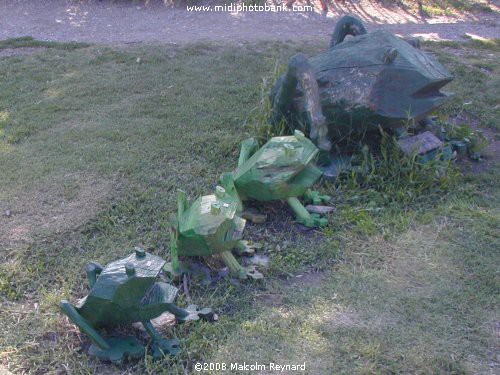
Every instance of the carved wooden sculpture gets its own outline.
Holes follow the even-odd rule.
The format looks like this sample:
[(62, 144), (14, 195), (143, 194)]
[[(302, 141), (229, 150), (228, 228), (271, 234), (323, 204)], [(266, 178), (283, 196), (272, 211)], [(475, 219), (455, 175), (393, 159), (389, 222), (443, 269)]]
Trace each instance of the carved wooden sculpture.
[[(271, 122), (276, 124), (284, 118), (292, 128), (308, 132), (311, 138), (318, 148), (326, 153), (330, 152), (332, 140), (337, 140), (351, 133), (361, 134), (375, 130), (380, 126), (386, 129), (397, 129), (411, 120), (420, 121), (446, 101), (447, 94), (441, 93), (440, 89), (453, 79), (451, 75), (436, 59), (419, 49), (418, 40), (405, 40), (385, 31), (376, 31), (368, 34), (361, 21), (353, 16), (345, 16), (338, 23), (333, 34), (330, 49), (323, 53), (308, 59), (302, 54), (295, 55), (291, 59), (286, 73), (277, 82), (270, 95), (273, 107)], [(346, 34), (354, 37), (345, 40)]]
[(317, 204), (331, 199), (327, 196), (322, 196), (309, 190), (323, 173), (313, 164), (316, 160), (319, 150), (303, 133), (297, 130), (293, 136), (272, 137), (264, 146), (259, 149), (257, 141), (251, 138), (243, 142), (237, 169), (231, 173), (224, 173), (221, 177), (221, 183), (227, 192), (239, 200), (239, 210), (243, 210), (243, 201), (250, 199), (261, 201), (286, 200), (295, 213), (297, 221), (309, 227), (322, 226), (327, 224), (327, 219), (308, 212), (297, 197), (305, 196)]
[(174, 303), (178, 289), (162, 281), (158, 277), (165, 263), (163, 259), (136, 248), (136, 252), (123, 259), (110, 263), (105, 268), (95, 263), (87, 264), (86, 271), (91, 289), (88, 295), (73, 306), (66, 300), (61, 301), (61, 309), (78, 328), (91, 339), (92, 343), (88, 353), (101, 359), (119, 363), (128, 358), (141, 358), (145, 352), (144, 346), (134, 336), (124, 337), (104, 337), (99, 333), (98, 328), (109, 328), (119, 325), (141, 322), (152, 339), (153, 357), (160, 357), (164, 354), (176, 354), (179, 350), (179, 341), (164, 339), (156, 330), (150, 321), (167, 311), (175, 315), (178, 322), (182, 322), (202, 318), (211, 319), (213, 313), (211, 309), (197, 310), (196, 305), (192, 305), (185, 309), (177, 307)]

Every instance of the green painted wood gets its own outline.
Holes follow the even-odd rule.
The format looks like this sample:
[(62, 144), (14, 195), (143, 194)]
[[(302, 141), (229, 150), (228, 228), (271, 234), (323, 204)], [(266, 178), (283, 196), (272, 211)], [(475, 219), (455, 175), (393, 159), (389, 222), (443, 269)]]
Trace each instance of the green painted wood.
[[(240, 157), (240, 162), (234, 173), (223, 173), (220, 180), (227, 193), (238, 201), (238, 212), (243, 210), (243, 201), (251, 199), (260, 201), (287, 200), (296, 214), (298, 222), (310, 227), (326, 225), (326, 220), (310, 215), (297, 198), (306, 194), (315, 182), (321, 177), (322, 173), (314, 164), (318, 156), (319, 150), (310, 139), (306, 138), (302, 132), (296, 130), (292, 136), (273, 137), (263, 146), (250, 155), (248, 146), (254, 144), (254, 139), (243, 141), (242, 150), (244, 157)], [(320, 194), (313, 194), (314, 197), (320, 197)]]
[(235, 170), (233, 174), (234, 185), (241, 199), (253, 199), (261, 201), (267, 201), (285, 199), (291, 196), (300, 196), (319, 179), (322, 173), (313, 163), (318, 155), (319, 149), (301, 133), (297, 132), (294, 136), (273, 137), (244, 163)]
[(218, 187), (215, 194), (200, 197), (193, 202), (190, 207), (183, 212), (179, 217), (178, 222), (178, 235), (177, 246), (179, 255), (184, 256), (204, 256), (216, 254), (236, 247), (237, 243), (242, 237), (242, 233), (246, 222), (235, 214), (238, 207), (238, 202), (225, 192), (224, 188)]
[(67, 315), (72, 322), (78, 326), (83, 333), (87, 334), (94, 344), (101, 349), (104, 350), (110, 349), (110, 345), (104, 340), (90, 323), (76, 311), (76, 310), (67, 300), (62, 300), (60, 306), (61, 310)]
[[(248, 277), (257, 278), (262, 278), (262, 274), (256, 271), (254, 267), (242, 267), (232, 255), (231, 250), (238, 248), (242, 245), (242, 236), (246, 221), (236, 214), (240, 206), (240, 200), (229, 194), (221, 186), (217, 186), (214, 194), (199, 197), (189, 206), (185, 193), (181, 192), (178, 195), (178, 212), (177, 221), (172, 224), (171, 235), (171, 263), (166, 269), (175, 276), (187, 271), (187, 267), (183, 267), (179, 260), (179, 256), (199, 256), (220, 255), (234, 277), (243, 279)], [(245, 145), (245, 154), (250, 154), (255, 147), (252, 141)], [(246, 156), (240, 156), (240, 161), (244, 160)]]
[[(106, 339), (99, 334), (98, 329), (103, 327), (107, 328), (135, 322), (142, 322), (150, 328), (150, 320), (157, 317), (167, 311), (175, 315), (178, 321), (197, 320), (200, 316), (209, 319), (212, 314), (211, 309), (204, 309), (200, 311), (192, 306), (187, 309), (178, 308), (174, 303), (178, 290), (173, 286), (159, 280), (159, 275), (165, 264), (164, 260), (137, 247), (135, 252), (125, 258), (112, 262), (103, 268), (95, 263), (89, 264), (86, 269), (91, 287), (90, 293), (73, 307), (68, 301), (61, 301), (61, 309), (80, 330), (89, 336), (94, 344), (90, 354), (102, 359), (120, 362), (127, 356), (138, 356), (141, 352), (133, 339), (125, 338), (121, 342), (118, 338)], [(151, 330), (153, 341), (158, 339), (159, 335)]]
[(127, 360), (134, 359), (139, 359), (145, 356), (145, 347), (140, 343), (138, 339), (132, 336), (128, 336), (126, 337), (112, 337), (108, 338), (109, 348), (105, 349), (99, 347), (94, 344), (91, 345), (89, 349), (89, 355), (96, 357), (103, 361), (109, 361), (117, 364), (121, 364)]

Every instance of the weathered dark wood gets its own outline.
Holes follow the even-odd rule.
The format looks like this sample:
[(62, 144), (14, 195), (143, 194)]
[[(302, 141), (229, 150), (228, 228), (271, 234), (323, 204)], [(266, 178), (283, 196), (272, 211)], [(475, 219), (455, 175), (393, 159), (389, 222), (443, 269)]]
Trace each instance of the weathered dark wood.
[(330, 43), (330, 48), (331, 48), (338, 44), (342, 43), (347, 35), (356, 36), (366, 34), (367, 32), (364, 26), (360, 20), (356, 17), (347, 15), (341, 18), (338, 22), (332, 36)]
[[(436, 59), (420, 50), (418, 41), (408, 42), (386, 31), (378, 31), (368, 34), (363, 34), (361, 20), (353, 21), (354, 17), (348, 16), (339, 21), (332, 39), (333, 47), (323, 53), (308, 59), (300, 54), (293, 57), (290, 62), (287, 73), (279, 79), (271, 93), (273, 107), (272, 122), (276, 124), (284, 118), (292, 128), (310, 132), (310, 137), (321, 150), (326, 150), (331, 146), (325, 140), (338, 140), (352, 133), (363, 134), (368, 131), (378, 131), (380, 126), (386, 129), (397, 129), (411, 121), (419, 121), (445, 102), (447, 95), (440, 92), (441, 88), (453, 79), (452, 75)], [(356, 34), (354, 37), (344, 40), (346, 34)], [(323, 133), (328, 127), (328, 134)]]
[(275, 119), (271, 120), (275, 122), (285, 114), (292, 103), (297, 85), (298, 83), (304, 93), (304, 111), (307, 121), (310, 126), (310, 137), (320, 150), (329, 152), (331, 148), (331, 144), (327, 137), (328, 129), (326, 125), (326, 120), (322, 112), (320, 104), (319, 91), (314, 72), (305, 55), (301, 54), (291, 57), (287, 72), (284, 76), (278, 91), (273, 102), (273, 111)]

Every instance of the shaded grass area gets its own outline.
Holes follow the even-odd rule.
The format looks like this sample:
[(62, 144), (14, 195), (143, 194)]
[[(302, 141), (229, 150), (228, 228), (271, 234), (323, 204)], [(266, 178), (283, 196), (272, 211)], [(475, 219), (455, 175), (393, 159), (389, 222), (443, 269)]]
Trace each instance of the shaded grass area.
[[(497, 288), (494, 276), (497, 268), (489, 262), (499, 260), (492, 254), (493, 248), (482, 249), (475, 242), (485, 237), (498, 247), (498, 238), (489, 231), (474, 233), (477, 228), (463, 232), (461, 222), (433, 223), (429, 226), (417, 222), (394, 241), (388, 241), (376, 235), (368, 241), (350, 238), (343, 247), (350, 257), (331, 272), (326, 272), (320, 283), (297, 282), (292, 288), (278, 286), (269, 289), (283, 301), (279, 306), (266, 306), (258, 317), (245, 323), (231, 341), (220, 349), (216, 358), (221, 361), (240, 361), (243, 357), (249, 362), (307, 363), (310, 374), (339, 373), (485, 373), (494, 371), (488, 359), (495, 349), (494, 335)], [(484, 267), (481, 281), (470, 281), (478, 275), (470, 271), (471, 261)], [(465, 261), (459, 254), (468, 253)]]
[[(224, 46), (199, 44), (183, 47), (161, 46), (136, 46), (124, 49), (95, 46), (68, 50), (53, 48), (31, 55), (0, 58), (0, 76), (6, 77), (0, 95), (0, 203), (13, 214), (1, 217), (0, 289), (1, 313), (0, 362), (15, 372), (46, 373), (52, 371), (79, 373), (114, 372), (159, 373), (190, 373), (197, 361), (213, 362), (306, 363), (307, 373), (494, 373), (498, 363), (494, 356), (498, 313), (498, 166), (479, 176), (451, 178), (421, 189), (423, 182), (394, 181), (385, 169), (361, 186), (350, 181), (320, 187), (332, 195), (337, 208), (325, 230), (303, 233), (293, 224), (291, 212), (279, 203), (260, 207), (271, 216), (267, 225), (248, 225), (248, 237), (265, 243), (264, 252), (272, 259), (265, 281), (235, 285), (226, 279), (212, 286), (203, 286), (199, 280), (191, 280), (191, 298), (196, 304), (214, 307), (221, 317), (217, 324), (198, 322), (165, 329), (164, 336), (180, 338), (184, 349), (178, 357), (153, 363), (149, 358), (124, 366), (104, 365), (85, 356), (89, 341), (62, 317), (57, 308), (60, 299), (83, 297), (87, 292), (82, 268), (90, 259), (104, 264), (129, 253), (136, 244), (168, 259), (168, 219), (175, 209), (175, 190), (181, 187), (193, 196), (211, 191), (219, 174), (236, 166), (239, 144), (252, 128), (251, 111), (260, 100), (260, 81), (297, 50), (313, 53), (323, 47), (308, 45), (263, 43), (250, 45)], [(450, 45), (429, 45), (454, 72), (456, 97), (439, 114), (465, 113), (481, 126), (495, 127), (498, 118), (493, 99), (498, 96), (498, 51), (474, 45)], [(83, 178), (91, 174), (94, 181), (110, 181), (114, 188), (107, 200), (95, 203), (101, 208), (77, 227), (29, 226), (30, 216), (21, 202), (31, 202), (34, 190), (43, 192), (36, 198), (71, 202), (80, 198)], [(58, 190), (44, 189), (51, 180), (64, 187)], [(26, 239), (19, 235), (24, 228), (33, 233)], [(17, 227), (8, 224), (19, 217), (24, 220)], [(179, 305), (187, 305), (186, 295), (180, 295)], [(221, 265), (217, 260), (207, 260), (214, 268)], [(491, 61), (480, 58), (495, 54)], [(463, 104), (474, 99), (475, 106)]]
[(24, 37), (13, 38), (9, 39), (0, 41), (0, 49), (15, 48), (21, 48), (25, 47), (34, 48), (40, 47), (47, 48), (51, 48), (61, 50), (71, 50), (88, 47), (89, 45), (88, 43), (74, 42), (68, 42), (64, 43), (60, 42), (46, 41), (37, 40), (29, 36)]

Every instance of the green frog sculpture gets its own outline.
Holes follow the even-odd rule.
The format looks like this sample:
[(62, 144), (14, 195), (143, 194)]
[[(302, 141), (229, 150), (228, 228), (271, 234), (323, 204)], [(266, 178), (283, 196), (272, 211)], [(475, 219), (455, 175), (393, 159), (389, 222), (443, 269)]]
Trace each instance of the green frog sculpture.
[[(368, 33), (360, 20), (352, 16), (345, 16), (338, 21), (328, 50), (311, 58), (299, 53), (291, 58), (286, 73), (278, 79), (270, 95), (273, 112), (270, 121), (276, 125), (283, 119), (294, 129), (309, 132), (309, 136), (324, 154), (328, 155), (334, 142), (354, 136), (362, 136), (372, 131), (378, 131), (379, 127), (399, 133), (411, 121), (417, 122), (424, 121), (427, 115), (446, 102), (447, 94), (439, 90), (453, 79), (449, 71), (432, 56), (421, 50), (418, 40), (406, 40), (384, 30), (380, 30)], [(348, 35), (353, 35), (348, 39), (343, 39)], [(322, 158), (326, 164), (327, 158)]]
[(330, 197), (320, 195), (310, 189), (323, 173), (316, 167), (314, 163), (318, 155), (319, 150), (301, 131), (295, 130), (294, 135), (288, 136), (273, 137), (263, 146), (259, 149), (257, 142), (253, 137), (243, 141), (237, 168), (231, 173), (224, 173), (221, 177), (221, 184), (229, 194), (238, 200), (238, 210), (243, 211), (243, 202), (250, 199), (261, 201), (286, 200), (296, 215), (296, 221), (308, 227), (326, 226), (328, 222), (327, 218), (323, 218), (316, 214), (310, 214), (297, 197), (303, 196), (317, 204), (328, 201)]
[(145, 348), (135, 336), (121, 337), (103, 337), (97, 329), (104, 328), (110, 328), (119, 325), (141, 322), (152, 339), (151, 345), (153, 357), (158, 358), (165, 354), (176, 355), (180, 350), (178, 340), (168, 340), (163, 338), (150, 321), (165, 312), (171, 312), (179, 323), (202, 318), (210, 320), (214, 315), (212, 310), (207, 308), (198, 310), (195, 304), (185, 309), (177, 307), (174, 303), (178, 289), (160, 280), (160, 274), (165, 264), (163, 259), (146, 252), (140, 248), (136, 248), (134, 253), (123, 259), (110, 263), (104, 268), (96, 263), (89, 263), (86, 268), (86, 272), (91, 289), (89, 294), (74, 306), (65, 300), (61, 301), (60, 307), (63, 313), (84, 333), (91, 339), (92, 343), (89, 349), (89, 354), (103, 360), (120, 363), (127, 359), (144, 357)]
[(219, 255), (228, 267), (232, 276), (242, 279), (248, 278), (259, 279), (264, 276), (252, 266), (242, 267), (232, 253), (232, 249), (242, 253), (252, 254), (254, 250), (247, 242), (242, 240), (242, 234), (247, 221), (236, 215), (238, 204), (237, 199), (227, 193), (221, 186), (216, 186), (215, 194), (199, 197), (190, 206), (185, 192), (178, 190), (178, 208), (177, 217), (174, 221), (171, 228), (171, 263), (167, 265), (166, 270), (175, 276), (188, 271), (190, 267), (180, 262), (179, 256), (191, 257), (200, 256)]

